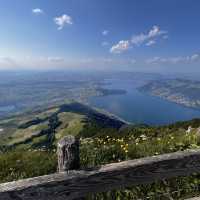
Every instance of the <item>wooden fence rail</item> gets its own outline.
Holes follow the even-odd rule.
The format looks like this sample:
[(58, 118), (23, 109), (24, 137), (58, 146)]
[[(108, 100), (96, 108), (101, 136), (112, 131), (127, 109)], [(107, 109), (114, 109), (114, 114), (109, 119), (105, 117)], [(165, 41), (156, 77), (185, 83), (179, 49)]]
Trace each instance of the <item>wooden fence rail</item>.
[(79, 157), (77, 158), (79, 150), (79, 142), (71, 136), (63, 139), (58, 145), (58, 156), (59, 172), (54, 174), (17, 181), (0, 185), (0, 200), (71, 200), (83, 197), (90, 193), (103, 192), (115, 189), (122, 189), (128, 186), (151, 183), (161, 180), (181, 176), (188, 176), (194, 173), (200, 173), (200, 150), (191, 150), (150, 157), (110, 164), (88, 170), (76, 170), (79, 165)]

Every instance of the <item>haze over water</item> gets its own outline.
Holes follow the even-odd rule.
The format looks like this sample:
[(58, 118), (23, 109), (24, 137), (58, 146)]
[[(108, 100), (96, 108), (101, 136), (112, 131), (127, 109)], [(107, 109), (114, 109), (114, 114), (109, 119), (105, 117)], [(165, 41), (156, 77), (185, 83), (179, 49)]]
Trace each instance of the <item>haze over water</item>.
[(110, 84), (104, 86), (105, 88), (112, 89), (123, 89), (127, 91), (127, 93), (123, 95), (112, 95), (100, 97), (94, 97), (90, 98), (89, 103), (93, 106), (103, 109), (112, 113), (122, 118), (127, 121), (135, 123), (143, 123), (153, 125), (159, 125), (172, 123), (177, 121), (188, 120), (200, 117), (200, 111), (185, 107), (165, 100), (158, 97), (151, 96), (147, 94), (142, 93), (137, 89), (142, 83), (137, 81), (123, 80), (110, 79), (105, 82)]

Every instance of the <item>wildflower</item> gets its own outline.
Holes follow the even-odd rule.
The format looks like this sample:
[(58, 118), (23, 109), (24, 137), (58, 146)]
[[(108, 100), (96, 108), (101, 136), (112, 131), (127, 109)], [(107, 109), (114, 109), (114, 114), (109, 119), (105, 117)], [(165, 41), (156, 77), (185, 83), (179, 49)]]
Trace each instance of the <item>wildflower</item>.
[(200, 147), (196, 144), (191, 144), (190, 147), (193, 148), (197, 148)]
[(139, 138), (138, 137), (135, 141), (137, 144), (139, 142)]

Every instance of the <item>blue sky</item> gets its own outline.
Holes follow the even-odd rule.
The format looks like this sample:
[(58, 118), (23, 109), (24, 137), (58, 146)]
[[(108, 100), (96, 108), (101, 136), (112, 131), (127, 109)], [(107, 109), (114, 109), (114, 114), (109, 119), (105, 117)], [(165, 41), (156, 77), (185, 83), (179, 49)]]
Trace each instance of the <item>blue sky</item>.
[(54, 1), (46, 0), (2, 0), (0, 3), (0, 24), (1, 28), (0, 37), (0, 69), (90, 69), (104, 69), (147, 71), (175, 71), (180, 72), (185, 71), (196, 72), (200, 72), (200, 0), (195, 0), (191, 1), (187, 0), (103, 0), (58, 0)]

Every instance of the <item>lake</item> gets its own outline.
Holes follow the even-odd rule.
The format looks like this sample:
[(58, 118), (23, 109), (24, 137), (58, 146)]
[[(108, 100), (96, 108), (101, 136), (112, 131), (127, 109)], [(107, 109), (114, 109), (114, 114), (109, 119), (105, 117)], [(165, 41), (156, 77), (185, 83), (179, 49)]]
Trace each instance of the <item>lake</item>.
[(15, 106), (14, 105), (10, 105), (8, 106), (0, 106), (0, 112), (9, 112), (15, 109)]
[(112, 89), (123, 89), (127, 91), (127, 93), (123, 95), (114, 95), (98, 97), (91, 97), (89, 100), (89, 104), (98, 108), (103, 109), (114, 114), (127, 121), (134, 123), (143, 123), (151, 125), (162, 125), (172, 123), (178, 121), (189, 120), (193, 118), (200, 118), (200, 111), (185, 107), (165, 100), (158, 97), (151, 96), (147, 94), (142, 93), (136, 89), (141, 86), (145, 82), (141, 81), (119, 80), (115, 79), (104, 80), (108, 84), (103, 88)]

